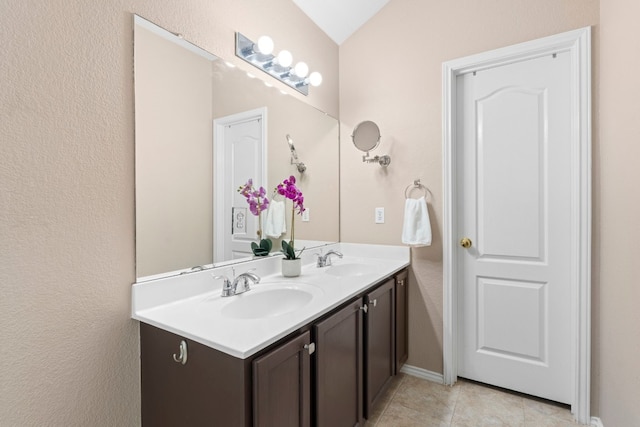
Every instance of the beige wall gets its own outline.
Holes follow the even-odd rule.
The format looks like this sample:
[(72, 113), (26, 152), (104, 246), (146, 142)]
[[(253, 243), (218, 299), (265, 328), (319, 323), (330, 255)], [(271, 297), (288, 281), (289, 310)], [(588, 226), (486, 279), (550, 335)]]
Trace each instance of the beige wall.
[(638, 222), (640, 215), (640, 169), (638, 165), (640, 153), (640, 81), (637, 74), (640, 69), (640, 54), (637, 28), (640, 15), (640, 2), (633, 0), (602, 0), (601, 9), (600, 143), (595, 152), (598, 171), (595, 186), (599, 199), (595, 207), (598, 218), (595, 225), (599, 239), (599, 287), (594, 294), (598, 314), (594, 325), (598, 339), (594, 349), (594, 368), (600, 386), (595, 390), (600, 416), (605, 426), (640, 426), (640, 261), (640, 226)]
[[(447, 2), (428, 2), (417, 0), (398, 0), (390, 2), (370, 21), (342, 45), (340, 51), (341, 169), (341, 241), (400, 244), (405, 188), (417, 178), (430, 189), (429, 208), (433, 232), (433, 246), (426, 248), (413, 249), (409, 312), (409, 364), (435, 372), (442, 372), (442, 203), (441, 68), (444, 61), (586, 26), (598, 24), (599, 4), (597, 0), (554, 0), (526, 1), (500, 0), (489, 3), (470, 0)], [(380, 147), (371, 154), (390, 154), (393, 162), (387, 169), (361, 163), (361, 154), (346, 137), (361, 120), (373, 120), (380, 126), (382, 137)], [(386, 207), (386, 224), (374, 224), (374, 207)], [(597, 36), (594, 52), (597, 58)], [(357, 193), (367, 197), (353, 197)]]
[(130, 287), (135, 278), (134, 212), (133, 13), (139, 14), (225, 58), (233, 58), (235, 29), (254, 37), (269, 32), (278, 45), (288, 46), (294, 55), (303, 56), (312, 68), (318, 68), (325, 78), (320, 90), (312, 90), (307, 102), (337, 117), (337, 46), (310, 22), (291, 1), (209, 0), (170, 1), (142, 0), (87, 1), (55, 0), (39, 3), (3, 0), (0, 4), (0, 143), (0, 387), (0, 426), (134, 426), (140, 423), (138, 325), (130, 319)]
[(136, 273), (138, 278), (213, 263), (213, 168), (212, 129), (213, 103), (212, 60), (189, 50), (137, 24), (135, 31), (135, 163), (136, 213)]
[[(138, 13), (224, 57), (232, 58), (234, 29), (253, 37), (266, 32), (295, 51), (311, 45), (309, 64), (323, 64), (323, 89), (313, 90), (307, 102), (337, 116), (337, 48), (286, 0), (263, 2), (228, 0), (78, 2), (55, 0), (34, 7), (28, 2), (0, 2), (0, 232), (0, 425), (130, 426), (139, 424), (139, 381), (137, 324), (129, 319), (130, 284), (134, 279), (132, 12)], [(473, 1), (435, 2), (395, 0), (340, 48), (342, 129), (342, 240), (397, 244), (400, 240), (402, 190), (417, 177), (434, 193), (430, 209), (434, 227), (434, 246), (413, 251), (410, 364), (436, 371), (441, 370), (441, 190), (440, 65), (442, 61), (587, 25), (595, 25), (594, 92), (594, 175), (593, 411), (609, 427), (639, 424), (640, 342), (637, 277), (640, 204), (634, 184), (640, 181), (637, 165), (640, 130), (637, 102), (640, 86), (633, 78), (640, 65), (635, 26), (640, 7), (634, 0), (606, 0), (601, 5), (601, 40), (597, 0), (502, 0), (490, 3)], [(394, 162), (386, 172), (376, 166), (363, 164), (348, 138), (355, 123), (367, 118), (379, 122), (384, 137), (380, 151), (392, 154)], [(373, 225), (373, 207), (387, 207), (387, 224)], [(601, 48), (602, 67), (597, 59)]]

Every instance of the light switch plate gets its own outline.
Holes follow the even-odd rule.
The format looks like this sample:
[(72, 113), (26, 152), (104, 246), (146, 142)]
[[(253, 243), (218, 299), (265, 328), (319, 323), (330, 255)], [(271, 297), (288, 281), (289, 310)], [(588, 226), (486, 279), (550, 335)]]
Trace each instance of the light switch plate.
[(385, 221), (385, 216), (384, 207), (379, 207), (375, 208), (375, 223), (378, 224), (383, 224)]
[(302, 216), (302, 221), (305, 222), (309, 222), (310, 220), (310, 210), (311, 209), (307, 208), (303, 211)]

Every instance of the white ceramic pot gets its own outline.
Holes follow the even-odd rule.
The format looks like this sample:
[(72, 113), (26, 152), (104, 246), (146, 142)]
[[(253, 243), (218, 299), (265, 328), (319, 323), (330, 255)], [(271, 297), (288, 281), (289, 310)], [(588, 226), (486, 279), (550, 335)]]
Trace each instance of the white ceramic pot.
[(285, 277), (298, 277), (301, 273), (302, 259), (300, 258), (292, 260), (287, 259), (283, 258), (282, 261), (282, 275)]

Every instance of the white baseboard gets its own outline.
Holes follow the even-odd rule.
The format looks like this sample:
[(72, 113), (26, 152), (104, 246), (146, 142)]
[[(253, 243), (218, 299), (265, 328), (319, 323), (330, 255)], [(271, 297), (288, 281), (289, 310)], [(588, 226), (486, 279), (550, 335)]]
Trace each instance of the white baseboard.
[(592, 417), (591, 420), (591, 426), (596, 427), (604, 427), (604, 426), (601, 420), (597, 417)]
[(444, 378), (442, 374), (431, 371), (425, 369), (412, 366), (404, 364), (401, 369), (400, 372), (416, 377), (434, 382), (441, 384), (444, 384)]

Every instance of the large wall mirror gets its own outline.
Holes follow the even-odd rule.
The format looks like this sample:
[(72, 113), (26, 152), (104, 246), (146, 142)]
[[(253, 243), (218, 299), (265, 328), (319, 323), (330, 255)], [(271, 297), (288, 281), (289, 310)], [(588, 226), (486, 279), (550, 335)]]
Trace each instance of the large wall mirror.
[[(339, 126), (337, 120), (270, 85), (268, 79), (252, 78), (245, 72), (226, 64), (223, 60), (140, 17), (134, 16), (136, 211), (136, 271), (138, 280), (187, 272), (195, 268), (245, 261), (249, 254), (242, 251), (223, 251), (222, 239), (227, 239), (238, 225), (230, 219), (234, 208), (238, 211), (248, 207), (242, 197), (237, 197), (237, 183), (252, 177), (255, 185), (265, 187), (270, 197), (276, 184), (291, 175), (295, 176), (305, 197), (305, 205), (309, 210), (308, 221), (296, 216), (296, 246), (310, 248), (339, 240)], [(287, 135), (294, 140), (298, 158), (307, 166), (302, 174), (292, 162)], [(247, 234), (246, 245), (254, 239), (256, 220), (248, 215), (249, 222), (242, 230)], [(237, 123), (240, 130), (228, 133)], [(275, 249), (279, 247), (278, 239), (273, 237)], [(289, 238), (287, 232), (280, 237)]]

